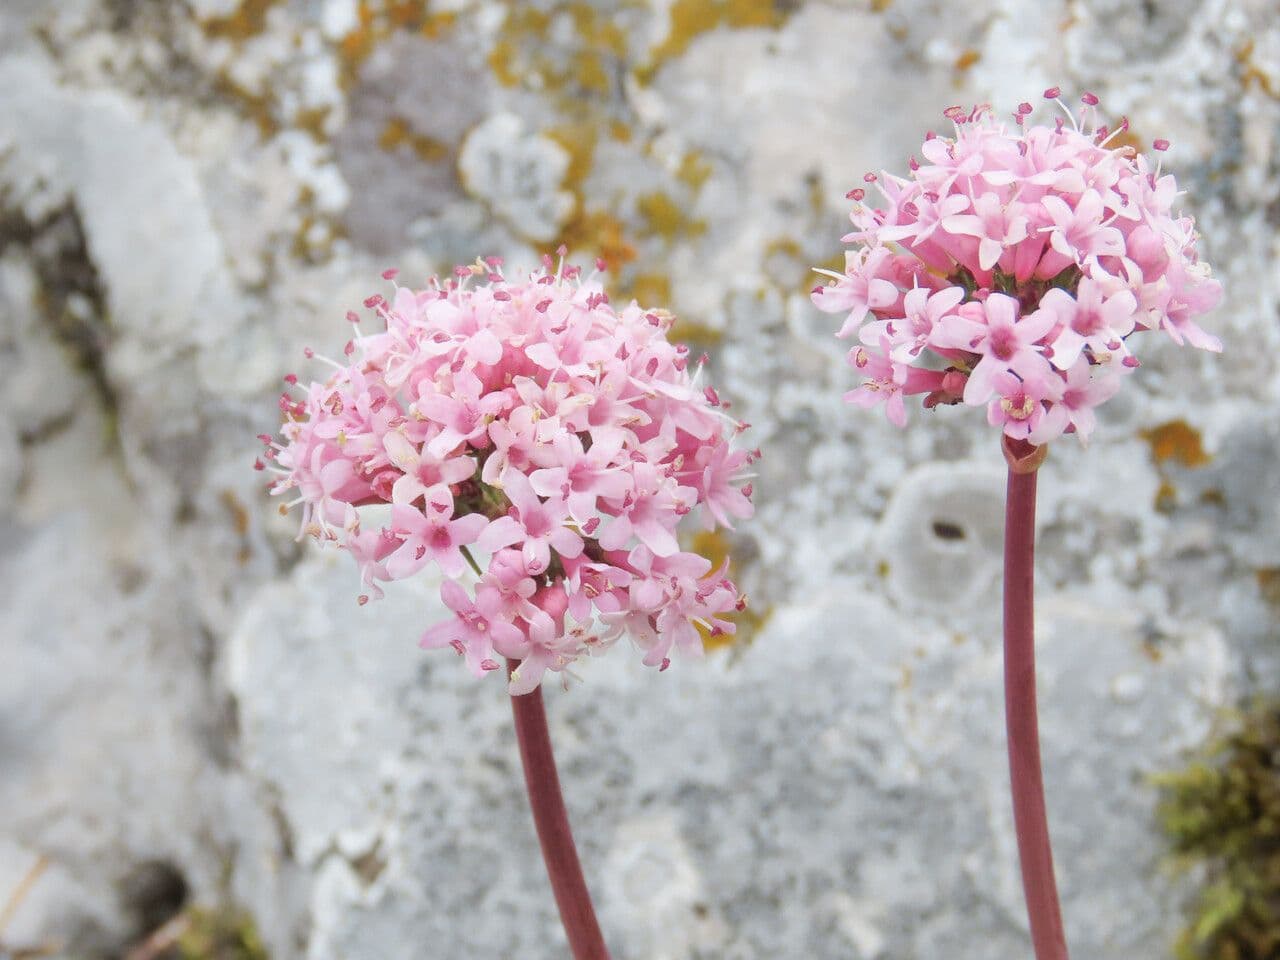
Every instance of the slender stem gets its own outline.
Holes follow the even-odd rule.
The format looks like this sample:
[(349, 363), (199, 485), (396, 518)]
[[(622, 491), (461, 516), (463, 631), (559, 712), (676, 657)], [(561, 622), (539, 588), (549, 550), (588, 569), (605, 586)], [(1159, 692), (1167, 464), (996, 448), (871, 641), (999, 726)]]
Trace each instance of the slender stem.
[(483, 577), (483, 573), (473, 555), (467, 546), (463, 545), (459, 549), (464, 558), (474, 572), (476, 573), (477, 577)]
[[(608, 954), (585, 881), (566, 812), (548, 730), (541, 688), (537, 687), (531, 693), (511, 697), (515, 726), (531, 809), (550, 882), (573, 957), (577, 960), (608, 960)], [(508, 674), (518, 666), (518, 661), (507, 659)]]
[(1022, 472), (1011, 464), (1007, 488), (1004, 570), (1004, 635), (1006, 723), (1013, 806), (1024, 892), (1036, 960), (1067, 960), (1068, 956), (1055, 879), (1042, 778), (1037, 717), (1034, 647), (1034, 563), (1036, 468)]

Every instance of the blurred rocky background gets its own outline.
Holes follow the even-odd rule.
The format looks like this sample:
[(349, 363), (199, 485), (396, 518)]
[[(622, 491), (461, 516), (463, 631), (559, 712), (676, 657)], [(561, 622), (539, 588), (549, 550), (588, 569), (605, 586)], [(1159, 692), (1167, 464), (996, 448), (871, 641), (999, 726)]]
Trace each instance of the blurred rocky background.
[(297, 518), (281, 518), (251, 466), (285, 372), (309, 373), (300, 350), (340, 351), (347, 309), (381, 288), (384, 267), (411, 283), (484, 252), (527, 265), (560, 242), (609, 264), (613, 297), (669, 306), (763, 449), (756, 520), (702, 548), (731, 554), (754, 603), (740, 641), (657, 675), (620, 650), (583, 670), (584, 684), (547, 694), (567, 795), (597, 903), (617, 960), (805, 958), (996, 960), (1029, 956), (1004, 768), (997, 610), (1003, 467), (992, 432), (969, 411), (916, 412), (907, 432), (840, 403), (852, 380), (831, 320), (809, 306), (810, 264), (839, 263), (848, 189), (869, 169), (900, 170), (947, 104), (990, 101), (1003, 113), (1055, 83), (1131, 118), (1136, 145), (1162, 137), (1228, 298), (1208, 325), (1227, 345), (1221, 358), (1147, 339), (1142, 370), (1108, 406), (1090, 448), (1058, 443), (1043, 470), (1039, 565), (1043, 750), (1069, 940), (1087, 960), (1186, 957), (1279, 958), (1275, 856), (1277, 724), (1240, 721), (1237, 707), (1276, 699), (1280, 581), (1277, 256), (1280, 198), (1280, 31), (1274, 0), (358, 0), (2, 0), (0, 37), (0, 956), (87, 958), (558, 958), (566, 953), (528, 817), (503, 689), (414, 644), (437, 611), (433, 584), (397, 585), (384, 602), (359, 608), (353, 565), (294, 542)]

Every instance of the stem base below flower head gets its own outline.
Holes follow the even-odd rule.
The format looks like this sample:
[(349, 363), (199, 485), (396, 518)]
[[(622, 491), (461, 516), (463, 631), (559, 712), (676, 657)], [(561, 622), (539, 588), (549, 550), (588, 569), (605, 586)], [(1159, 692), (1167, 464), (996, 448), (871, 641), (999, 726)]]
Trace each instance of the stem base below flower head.
[[(586, 885), (567, 816), (551, 744), (540, 686), (529, 693), (511, 697), (513, 716), (531, 810), (549, 879), (574, 960), (610, 960)], [(508, 675), (520, 664), (508, 658)]]
[(1034, 641), (1034, 557), (1036, 477), (1048, 449), (1004, 438), (1002, 445), (1009, 467), (1007, 491), (1004, 570), (1004, 612), (1005, 707), (1012, 800), (1024, 891), (1036, 960), (1069, 960), (1055, 879), (1042, 777), (1037, 714)]

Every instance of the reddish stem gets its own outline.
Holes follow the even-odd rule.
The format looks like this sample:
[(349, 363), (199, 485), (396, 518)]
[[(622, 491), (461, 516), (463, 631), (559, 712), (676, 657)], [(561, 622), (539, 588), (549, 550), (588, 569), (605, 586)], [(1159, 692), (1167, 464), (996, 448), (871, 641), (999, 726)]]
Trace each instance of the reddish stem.
[[(548, 729), (541, 688), (537, 687), (530, 693), (511, 697), (515, 727), (531, 809), (549, 879), (573, 957), (577, 960), (610, 960), (585, 881), (566, 812)], [(508, 674), (518, 666), (518, 661), (507, 659)]]
[(1004, 571), (1004, 640), (1006, 725), (1014, 817), (1025, 897), (1036, 960), (1067, 960), (1068, 956), (1055, 879), (1042, 778), (1037, 717), (1034, 648), (1034, 565), (1036, 466), (1020, 469), (1011, 459), (1007, 490)]

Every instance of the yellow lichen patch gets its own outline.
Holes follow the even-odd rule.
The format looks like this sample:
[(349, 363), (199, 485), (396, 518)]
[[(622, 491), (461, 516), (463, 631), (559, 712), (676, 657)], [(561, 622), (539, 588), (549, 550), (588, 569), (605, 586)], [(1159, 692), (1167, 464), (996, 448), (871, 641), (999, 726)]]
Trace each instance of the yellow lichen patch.
[(1165, 479), (1160, 485), (1155, 496), (1154, 509), (1159, 512), (1164, 513), (1172, 512), (1177, 507), (1177, 495), (1176, 488)]
[(821, 268), (842, 275), (845, 271), (846, 258), (844, 252), (840, 251), (834, 254), (827, 259), (812, 266), (801, 281), (801, 287), (804, 293), (809, 294), (815, 287), (827, 285), (832, 279), (824, 274), (815, 273), (814, 268)]
[(661, 192), (654, 192), (640, 195), (636, 201), (637, 212), (645, 223), (640, 232), (642, 236), (650, 237), (659, 236), (669, 244), (678, 240), (695, 238), (706, 232), (706, 223), (702, 220), (689, 218), (684, 211), (668, 194)]
[(699, 322), (682, 317), (677, 317), (668, 332), (668, 339), (674, 342), (684, 343), (692, 347), (710, 348), (716, 346), (722, 342), (724, 335), (723, 331)]
[(1208, 464), (1212, 459), (1203, 448), (1200, 432), (1179, 418), (1141, 432), (1141, 436), (1150, 444), (1153, 458), (1157, 465), (1172, 462), (1185, 467), (1199, 467)]
[(606, 51), (618, 57), (624, 57), (626, 53), (626, 36), (622, 29), (613, 21), (605, 18), (597, 8), (588, 3), (569, 3), (567, 9), (573, 20), (578, 35), (582, 37), (588, 47), (601, 51)]
[[(510, 88), (521, 84), (533, 89), (555, 92), (574, 91), (604, 100), (614, 87), (615, 62), (626, 58), (626, 35), (609, 14), (600, 12), (592, 4), (578, 1), (557, 3), (549, 9), (537, 9), (525, 2), (507, 2), (505, 19), (488, 56), (489, 67), (501, 84)], [(571, 44), (556, 43), (562, 32), (551, 28), (562, 16), (572, 20)], [(571, 96), (562, 106), (580, 109), (581, 102)]]
[(263, 138), (270, 138), (280, 131), (281, 125), (276, 116), (273, 102), (268, 96), (254, 93), (237, 83), (224, 71), (214, 78), (213, 86), (216, 91), (234, 103), (243, 117), (254, 123)]
[(1236, 51), (1236, 59), (1241, 67), (1240, 77), (1243, 88), (1247, 90), (1256, 84), (1265, 95), (1273, 99), (1280, 99), (1280, 91), (1275, 80), (1267, 73), (1258, 67), (1252, 60), (1255, 45), (1255, 41), (1251, 39)]
[(719, 27), (742, 28), (778, 28), (785, 23), (788, 13), (785, 7), (774, 0), (674, 0), (669, 10), (670, 28), (667, 36), (661, 44), (650, 52), (648, 65), (636, 72), (639, 80), (647, 83), (665, 63), (683, 53), (697, 37)]
[[(767, 622), (772, 611), (768, 608), (758, 611), (749, 605), (742, 611), (735, 611), (725, 615), (724, 619), (735, 624), (736, 632), (715, 635), (699, 625), (699, 630), (705, 649), (713, 650), (750, 643), (755, 635)], [(730, 545), (727, 537), (719, 530), (697, 532), (692, 538), (689, 549), (711, 561), (713, 570), (718, 570), (728, 559), (731, 564)]]
[(268, 12), (280, 0), (241, 0), (235, 11), (227, 16), (211, 18), (201, 24), (204, 31), (210, 38), (225, 39), (242, 42), (260, 34), (265, 30)]
[(871, 0), (871, 10), (878, 13), (886, 11), (891, 5), (892, 0)]
[(611, 88), (611, 82), (603, 57), (594, 50), (580, 50), (572, 56), (572, 76), (578, 88), (604, 96), (608, 94)]
[(619, 142), (630, 142), (633, 138), (633, 131), (627, 124), (619, 120), (611, 120), (608, 125), (609, 134), (612, 139)]
[(628, 285), (624, 285), (624, 295), (634, 299), (644, 308), (668, 307), (671, 301), (671, 282), (668, 275), (656, 272), (636, 274)]
[(578, 212), (566, 223), (556, 244), (563, 243), (570, 251), (594, 255), (604, 260), (607, 269), (613, 273), (637, 257), (637, 249), (625, 238), (624, 225), (617, 217), (606, 211), (594, 210)]
[(357, 26), (340, 40), (337, 46), (340, 83), (344, 89), (349, 89), (358, 77), (360, 67), (378, 44), (397, 32), (414, 33), (430, 39), (438, 38), (454, 25), (457, 15), (450, 11), (431, 13), (425, 0), (360, 0), (357, 11)]
[(345, 230), (341, 223), (328, 216), (316, 214), (314, 206), (315, 194), (310, 187), (305, 186), (300, 189), (295, 205), (298, 210), (303, 211), (294, 230), (290, 246), (290, 253), (297, 259), (310, 264), (322, 263), (331, 258), (335, 241), (345, 236)]
[(392, 117), (387, 122), (378, 138), (378, 144), (381, 149), (392, 152), (401, 146), (408, 146), (423, 163), (435, 163), (444, 159), (450, 154), (448, 145), (413, 130), (402, 117)]
[(251, 550), (247, 537), (250, 526), (250, 515), (248, 509), (234, 492), (229, 489), (224, 489), (221, 494), (221, 501), (230, 518), (236, 533), (240, 540), (240, 547), (237, 553), (237, 561), (242, 564), (246, 563), (251, 557)]
[(522, 75), (515, 69), (517, 50), (515, 42), (508, 38), (499, 38), (494, 44), (488, 56), (487, 61), (491, 71), (500, 84), (507, 87), (515, 87), (520, 81)]
[[(766, 275), (788, 293), (794, 290), (807, 294), (813, 287), (817, 278), (810, 268), (800, 243), (791, 237), (781, 236), (773, 239), (767, 243), (763, 252), (762, 263)], [(841, 256), (841, 266), (843, 266), (843, 256)]]
[(677, 179), (686, 184), (695, 194), (700, 191), (702, 187), (713, 171), (712, 165), (704, 159), (700, 151), (693, 150), (684, 154), (676, 174)]
[(327, 138), (325, 127), (332, 110), (329, 105), (312, 108), (303, 108), (298, 110), (290, 122), (290, 126), (306, 133), (318, 142), (324, 142)]
[(545, 131), (545, 135), (563, 148), (569, 156), (569, 163), (562, 182), (566, 189), (575, 190), (584, 182), (591, 172), (599, 130), (593, 123), (575, 123), (550, 128)]

